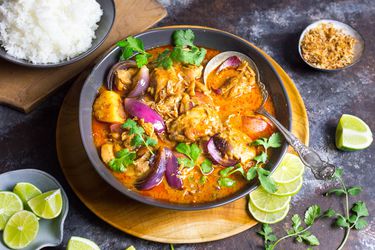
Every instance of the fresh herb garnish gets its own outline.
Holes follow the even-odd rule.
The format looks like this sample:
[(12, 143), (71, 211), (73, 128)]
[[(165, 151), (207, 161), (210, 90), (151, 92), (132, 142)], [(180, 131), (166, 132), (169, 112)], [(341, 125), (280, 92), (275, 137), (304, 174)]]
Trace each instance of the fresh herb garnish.
[(200, 167), (201, 171), (204, 175), (211, 173), (213, 169), (213, 168), (212, 164), (213, 165), (211, 161), (207, 159), (206, 159), (201, 163)]
[(179, 164), (181, 164), (185, 167), (191, 168), (194, 167), (196, 162), (200, 155), (202, 151), (197, 144), (193, 143), (191, 144), (179, 143), (176, 147), (176, 149), (178, 152), (183, 154), (189, 158), (178, 158)]
[(129, 130), (129, 134), (134, 136), (129, 144), (134, 147), (144, 146), (148, 149), (151, 154), (154, 154), (150, 147), (152, 147), (157, 145), (157, 140), (148, 136), (144, 134), (144, 129), (140, 126), (133, 120), (129, 118), (126, 121), (122, 126), (122, 128), (127, 129)]
[(236, 172), (240, 172), (244, 177), (245, 175), (245, 173), (241, 165), (237, 164), (236, 166), (229, 167), (222, 169), (219, 173), (221, 177), (219, 178), (218, 182), (220, 186), (229, 187), (231, 187), (235, 185), (236, 181), (228, 177)]
[(333, 194), (338, 196), (345, 195), (345, 201), (344, 205), (345, 213), (341, 214), (335, 211), (331, 208), (323, 213), (318, 205), (311, 206), (305, 211), (304, 222), (306, 226), (302, 226), (302, 220), (298, 214), (293, 215), (291, 219), (292, 221), (292, 228), (288, 230), (286, 235), (278, 239), (276, 235), (273, 232), (271, 227), (267, 224), (263, 224), (262, 229), (258, 234), (263, 237), (266, 250), (272, 250), (283, 240), (292, 237), (299, 243), (303, 242), (311, 246), (316, 246), (320, 244), (318, 239), (309, 230), (319, 219), (326, 217), (335, 219), (335, 225), (346, 230), (345, 236), (338, 249), (342, 249), (344, 246), (349, 236), (351, 229), (362, 230), (369, 224), (365, 219), (369, 214), (366, 205), (363, 201), (358, 201), (353, 204), (351, 209), (349, 211), (349, 196), (353, 196), (357, 195), (361, 192), (362, 188), (358, 186), (347, 188), (342, 179), (343, 170), (338, 168), (335, 173), (333, 179), (337, 180), (340, 184), (340, 188), (334, 188), (327, 191), (325, 195), (331, 195)]
[(138, 68), (140, 68), (148, 63), (148, 58), (152, 56), (144, 50), (144, 45), (141, 39), (135, 38), (131, 36), (130, 36), (125, 39), (118, 42), (117, 45), (122, 48), (122, 53), (120, 58), (121, 62), (123, 60), (127, 60), (132, 57), (134, 53), (137, 53), (136, 57), (135, 55), (135, 60), (137, 64)]
[(278, 133), (273, 133), (268, 139), (266, 138), (262, 138), (258, 139), (251, 144), (256, 145), (262, 145), (264, 148), (266, 152), (268, 148), (277, 148), (281, 146), (282, 137), (280, 133), (276, 132)]
[(131, 152), (127, 149), (122, 149), (116, 153), (116, 158), (111, 159), (108, 164), (110, 168), (114, 171), (119, 172), (125, 172), (126, 168), (133, 163), (136, 157), (136, 153), (132, 152)]
[(207, 51), (203, 48), (199, 48), (194, 45), (194, 41), (195, 37), (194, 32), (190, 29), (185, 30), (178, 30), (173, 33), (172, 37), (173, 43), (175, 46), (171, 52), (169, 49), (164, 50), (158, 57), (155, 62), (158, 67), (162, 67), (168, 69), (173, 65), (173, 61), (178, 62), (185, 64), (191, 64), (199, 66), (202, 62), (205, 56)]
[(235, 185), (236, 183), (236, 181), (228, 177), (222, 177), (220, 178), (219, 178), (218, 182), (221, 187), (231, 187)]

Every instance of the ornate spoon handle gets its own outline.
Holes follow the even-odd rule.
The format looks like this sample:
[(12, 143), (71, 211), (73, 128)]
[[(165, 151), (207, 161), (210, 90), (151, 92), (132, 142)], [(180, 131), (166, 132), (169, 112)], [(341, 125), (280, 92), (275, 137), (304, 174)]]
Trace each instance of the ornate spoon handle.
[(322, 160), (318, 154), (312, 149), (306, 146), (296, 137), (289, 131), (275, 118), (271, 115), (262, 107), (255, 112), (263, 115), (273, 122), (275, 125), (283, 135), (287, 141), (299, 155), (301, 160), (305, 165), (311, 169), (315, 177), (315, 178), (324, 180), (329, 179), (332, 177), (335, 171), (335, 166), (327, 162)]

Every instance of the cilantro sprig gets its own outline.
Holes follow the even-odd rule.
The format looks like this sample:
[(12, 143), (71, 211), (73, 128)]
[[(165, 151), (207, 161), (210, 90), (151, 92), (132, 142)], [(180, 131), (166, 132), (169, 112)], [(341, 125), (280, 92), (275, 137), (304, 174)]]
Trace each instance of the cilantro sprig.
[(113, 171), (120, 172), (125, 172), (126, 168), (133, 163), (136, 157), (136, 153), (132, 152), (131, 152), (127, 149), (123, 149), (119, 151), (118, 151), (113, 159), (109, 161), (108, 165)]
[(177, 30), (173, 33), (172, 38), (174, 46), (175, 46), (171, 52), (169, 49), (164, 50), (158, 57), (155, 62), (158, 67), (162, 67), (165, 69), (169, 69), (173, 65), (173, 61), (178, 62), (185, 64), (191, 64), (199, 66), (202, 62), (206, 54), (206, 49), (198, 47), (194, 45), (195, 36), (193, 31), (190, 29), (185, 30)]
[(282, 137), (280, 133), (273, 133), (268, 139), (266, 138), (261, 138), (256, 140), (251, 144), (256, 145), (260, 145), (264, 147), (264, 148), (266, 152), (268, 148), (277, 148), (281, 146)]
[(120, 59), (121, 61), (130, 59), (133, 55), (135, 53), (137, 53), (135, 57), (135, 60), (137, 64), (137, 67), (140, 68), (148, 63), (148, 58), (152, 56), (144, 50), (144, 45), (141, 39), (132, 37), (133, 36), (130, 36), (125, 39), (118, 42), (117, 45), (122, 48), (122, 53)]
[[(197, 161), (199, 157), (202, 153), (202, 151), (197, 144), (193, 143), (189, 145), (190, 144), (183, 143), (179, 143), (176, 147), (176, 151), (185, 155), (186, 157), (187, 158), (179, 157), (178, 160), (179, 164), (180, 164), (185, 167), (189, 168), (193, 168), (197, 163)], [(212, 172), (213, 168), (213, 164), (212, 163), (209, 159), (205, 159), (199, 166), (201, 171), (203, 175), (206, 175)]]
[(304, 222), (306, 226), (303, 226), (301, 217), (297, 214), (293, 215), (291, 219), (292, 223), (292, 228), (288, 229), (286, 235), (278, 239), (278, 238), (273, 232), (272, 227), (267, 224), (263, 224), (262, 229), (258, 233), (264, 240), (265, 250), (272, 250), (282, 241), (288, 238), (294, 238), (299, 243), (304, 243), (311, 246), (316, 246), (320, 244), (319, 239), (308, 230), (318, 221), (323, 218), (333, 218), (336, 226), (345, 230), (346, 230), (345, 236), (338, 249), (342, 249), (347, 241), (351, 230), (353, 229), (360, 230), (364, 229), (368, 224), (365, 218), (369, 215), (365, 202), (361, 201), (354, 202), (350, 210), (349, 209), (349, 197), (357, 195), (362, 191), (362, 188), (358, 186), (347, 188), (342, 178), (343, 170), (339, 168), (337, 168), (335, 173), (333, 179), (339, 182), (340, 187), (331, 189), (326, 192), (326, 196), (331, 195), (341, 196), (344, 195), (345, 199), (344, 207), (345, 213), (343, 214), (337, 212), (331, 208), (321, 214), (321, 209), (319, 205), (311, 205), (306, 211), (304, 217)]
[(129, 130), (129, 134), (134, 136), (129, 144), (134, 147), (145, 146), (149, 151), (153, 156), (154, 154), (150, 147), (156, 146), (158, 141), (146, 135), (145, 136), (145, 132), (143, 128), (137, 124), (137, 122), (129, 118), (126, 121), (122, 126), (122, 128), (127, 129)]

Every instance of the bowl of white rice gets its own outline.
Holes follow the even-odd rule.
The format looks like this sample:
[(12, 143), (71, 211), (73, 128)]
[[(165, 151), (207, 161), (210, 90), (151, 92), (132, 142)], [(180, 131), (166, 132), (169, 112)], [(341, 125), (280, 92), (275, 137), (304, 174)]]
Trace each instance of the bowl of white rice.
[(115, 5), (113, 0), (26, 0), (0, 0), (0, 57), (14, 63), (25, 66), (41, 68), (56, 67), (62, 66), (76, 62), (84, 58), (96, 50), (104, 41), (108, 35), (114, 22), (115, 16)]

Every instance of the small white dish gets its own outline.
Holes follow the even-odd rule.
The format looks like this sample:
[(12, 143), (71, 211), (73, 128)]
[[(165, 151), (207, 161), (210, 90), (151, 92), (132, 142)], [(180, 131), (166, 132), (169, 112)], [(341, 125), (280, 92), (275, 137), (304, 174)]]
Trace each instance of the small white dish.
[[(333, 71), (337, 71), (348, 68), (352, 66), (358, 62), (363, 54), (365, 47), (365, 43), (363, 38), (355, 29), (348, 25), (344, 23), (334, 20), (327, 19), (323, 19), (312, 23), (305, 28), (300, 37), (298, 45), (298, 49), (300, 56), (305, 63), (314, 68), (323, 71), (327, 71), (331, 72)], [(354, 50), (354, 58), (352, 63), (344, 67), (335, 69), (326, 69), (320, 68), (306, 61), (302, 55), (301, 44), (304, 37), (311, 29), (315, 28), (322, 24), (329, 24), (333, 25), (334, 28), (341, 30), (344, 34), (349, 35), (356, 39), (357, 42), (355, 43)]]

